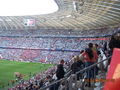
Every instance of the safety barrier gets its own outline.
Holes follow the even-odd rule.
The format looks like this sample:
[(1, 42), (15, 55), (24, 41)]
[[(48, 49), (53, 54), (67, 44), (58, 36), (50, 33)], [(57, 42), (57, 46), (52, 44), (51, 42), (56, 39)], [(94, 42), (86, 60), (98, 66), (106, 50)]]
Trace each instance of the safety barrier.
[[(66, 77), (69, 75), (65, 75), (67, 76), (65, 77), (62, 79), (56, 81), (50, 84), (49, 85), (42, 88), (39, 90), (48, 90), (46, 89), (55, 90), (76, 90), (80, 89), (84, 90), (86, 81), (88, 80), (84, 78), (86, 77), (82, 76), (84, 77), (79, 80), (77, 80), (77, 74), (88, 71), (89, 70), (99, 64), (101, 64), (106, 61), (110, 60), (111, 57), (106, 58), (108, 59), (101, 60), (101, 61), (96, 63), (81, 70), (75, 74), (73, 74), (68, 77)], [(101, 83), (101, 87), (102, 87), (104, 82), (98, 81)], [(58, 89), (58, 87), (59, 85), (59, 88), (63, 88), (62, 89)], [(94, 85), (96, 81), (94, 79)], [(102, 80), (102, 79), (95, 79), (98, 80)], [(69, 73), (71, 72), (70, 70)], [(103, 79), (103, 81), (104, 80), (106, 79)]]

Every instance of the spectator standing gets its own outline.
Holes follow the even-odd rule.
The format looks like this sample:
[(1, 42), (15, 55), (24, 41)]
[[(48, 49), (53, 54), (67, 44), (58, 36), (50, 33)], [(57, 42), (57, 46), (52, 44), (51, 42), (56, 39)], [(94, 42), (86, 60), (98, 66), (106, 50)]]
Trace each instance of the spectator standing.
[[(85, 67), (87, 67), (94, 64), (97, 60), (98, 58), (97, 51), (96, 53), (93, 49), (93, 45), (94, 44), (90, 43), (88, 44), (88, 48), (86, 48), (84, 53), (83, 53), (85, 65)], [(95, 79), (95, 72), (94, 68), (92, 68), (86, 72), (87, 74), (86, 78), (90, 81), (88, 82), (87, 86), (90, 87), (91, 85), (90, 80), (93, 79)]]
[[(57, 65), (56, 76), (57, 76), (57, 80), (59, 80), (63, 78), (64, 78), (65, 73), (64, 68), (63, 64), (64, 66), (64, 60), (63, 59), (61, 60), (59, 65)], [(60, 85), (60, 82), (58, 82), (55, 86), (55, 90), (59, 90), (58, 89)]]
[(111, 51), (112, 54), (114, 48), (120, 48), (120, 32), (118, 33), (117, 33), (111, 37), (111, 39), (109, 43), (109, 47)]
[[(109, 51), (109, 56), (112, 56), (113, 50), (115, 48), (120, 48), (120, 32), (115, 34), (111, 37), (111, 39), (109, 43), (110, 53)], [(110, 65), (111, 60), (110, 58), (109, 63)]]
[(57, 66), (56, 75), (58, 80), (61, 80), (59, 79), (64, 78), (65, 73), (64, 69), (64, 65), (63, 67), (64, 63), (64, 60), (63, 59), (59, 62), (61, 63)]
[[(72, 74), (74, 74), (82, 69), (83, 62), (79, 60), (79, 56), (75, 56), (73, 60), (74, 60), (74, 62), (71, 66)], [(79, 76), (81, 79), (82, 75), (82, 74), (77, 74), (77, 80), (79, 80)]]

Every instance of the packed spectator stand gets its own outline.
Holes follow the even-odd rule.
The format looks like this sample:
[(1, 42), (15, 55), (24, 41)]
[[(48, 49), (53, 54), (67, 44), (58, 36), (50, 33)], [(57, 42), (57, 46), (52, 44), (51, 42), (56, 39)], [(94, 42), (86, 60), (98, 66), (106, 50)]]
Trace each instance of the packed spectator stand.
[[(19, 82), (19, 84), (12, 88), (9, 88), (9, 90), (38, 90), (43, 87), (44, 87), (57, 80), (56, 74), (55, 70), (56, 72), (57, 68), (56, 66), (54, 67), (53, 67), (46, 71), (37, 75), (36, 75), (29, 80), (27, 81), (25, 81), (21, 79)], [(67, 73), (68, 71), (71, 73), (68, 74), (70, 74), (74, 74), (80, 70), (84, 69), (85, 66), (81, 66), (84, 68), (82, 68), (77, 71), (73, 71), (74, 70), (73, 69), (78, 68), (75, 66), (75, 68), (74, 68), (73, 63), (75, 60), (75, 62), (78, 61), (78, 60), (80, 56), (75, 56), (72, 58), (74, 61), (68, 62), (66, 62), (65, 67), (66, 70), (65, 70), (67, 74), (69, 73)], [(84, 78), (84, 76), (83, 78), (84, 73), (82, 73), (83, 75), (78, 74), (77, 76), (77, 80)], [(56, 87), (53, 86), (50, 90), (57, 90)], [(63, 90), (61, 89), (60, 88), (64, 88), (61, 86), (61, 87), (58, 89)], [(82, 63), (85, 61), (80, 62), (83, 64), (81, 65), (85, 65)], [(71, 67), (71, 70), (74, 72), (71, 72), (69, 70), (70, 70)], [(68, 76), (71, 76), (69, 75), (66, 77), (69, 78)], [(63, 81), (63, 85), (64, 87), (64, 82)], [(73, 66), (73, 68), (72, 70), (72, 67), (70, 66)], [(59, 80), (62, 78), (58, 79)], [(79, 77), (80, 76), (82, 77)]]
[[(85, 72), (89, 70), (90, 69), (86, 69), (86, 65), (85, 67), (84, 63), (82, 67), (82, 68), (74, 72), (72, 72), (72, 67), (71, 67), (74, 62), (78, 61), (78, 59), (75, 59), (79, 57), (79, 61), (81, 58), (81, 53), (85, 52), (85, 48), (83, 51), (79, 52), (80, 53), (79, 56), (74, 55), (71, 59), (72, 60), (70, 60), (66, 62), (65, 60), (65, 69), (66, 69), (65, 71), (66, 73), (64, 78), (59, 80), (57, 80), (56, 73), (57, 68), (56, 66), (51, 68), (48, 70), (39, 74), (35, 75), (29, 79), (30, 80), (25, 81), (22, 79), (18, 81), (17, 80), (17, 85), (16, 85), (12, 88), (7, 89), (10, 90), (37, 90), (41, 89), (41, 90), (45, 90), (49, 88), (51, 90), (57, 90), (57, 89), (61, 90), (67, 89), (69, 90), (68, 88), (64, 87), (65, 83), (66, 82), (62, 81), (63, 79), (68, 80), (70, 80), (71, 82), (72, 78), (74, 82), (76, 80), (74, 76), (74, 73), (76, 76), (76, 73), (80, 75), (78, 76), (77, 74), (77, 79), (79, 83), (82, 82), (82, 84), (84, 84), (84, 86), (87, 86), (83, 83), (85, 81), (80, 81), (81, 79), (85, 78), (86, 74)], [(97, 63), (98, 64), (94, 63), (95, 64), (97, 64), (95, 65), (93, 65), (93, 67), (97, 67), (95, 66), (97, 65), (98, 68), (97, 68), (98, 72), (98, 73), (97, 73), (95, 73), (95, 77), (98, 77), (99, 78), (106, 75), (110, 59), (111, 58), (107, 58), (105, 57), (109, 57), (113, 54), (109, 53), (109, 52), (111, 49), (107, 47), (110, 47), (111, 39), (110, 42), (106, 42), (98, 44), (97, 44), (98, 46), (98, 50), (99, 48), (100, 52), (97, 53), (99, 53), (99, 57), (97, 61)], [(53, 86), (57, 84), (56, 82), (59, 82), (59, 88), (56, 89), (55, 87)], [(95, 47), (96, 43), (93, 42), (90, 42), (94, 44)], [(103, 82), (101, 87), (100, 85), (100, 88), (103, 88)], [(97, 50), (97, 48), (94, 47), (94, 50)], [(80, 89), (80, 85), (78, 83), (79, 88), (77, 89)], [(99, 75), (101, 76), (98, 75), (98, 74), (99, 73), (103, 73)], [(83, 63), (85, 62), (81, 60), (82, 62)], [(44, 87), (48, 87), (46, 88), (44, 89)], [(119, 40), (119, 36), (118, 39), (116, 40)], [(114, 46), (115, 49), (116, 46)], [(118, 48), (120, 48), (120, 47), (116, 47)], [(84, 69), (83, 70), (83, 71), (80, 70)], [(103, 60), (105, 61), (100, 61)], [(59, 63), (58, 61), (57, 64)], [(81, 74), (82, 71), (82, 76)], [(68, 81), (67, 84), (68, 86)], [(104, 76), (103, 78), (105, 78)], [(85, 69), (87, 70), (84, 70)], [(79, 77), (80, 76), (82, 77)], [(74, 85), (73, 86), (74, 88)], [(70, 86), (69, 87), (70, 89)]]

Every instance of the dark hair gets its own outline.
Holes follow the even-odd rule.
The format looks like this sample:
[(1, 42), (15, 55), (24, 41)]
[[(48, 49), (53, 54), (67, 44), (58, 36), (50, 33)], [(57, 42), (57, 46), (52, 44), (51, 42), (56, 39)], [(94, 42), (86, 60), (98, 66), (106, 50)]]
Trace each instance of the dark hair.
[(88, 46), (90, 48), (94, 47), (93, 46), (93, 43), (89, 43)]
[(95, 46), (98, 47), (99, 46), (96, 42)]
[(94, 57), (92, 49), (88, 48), (84, 51), (88, 54), (88, 55), (91, 60), (93, 57)]
[(63, 58), (60, 62), (60, 63), (64, 63), (64, 62)]
[(50, 79), (52, 77), (49, 75), (45, 77), (48, 79)]
[(85, 51), (83, 50), (81, 50), (80, 53), (81, 54)]

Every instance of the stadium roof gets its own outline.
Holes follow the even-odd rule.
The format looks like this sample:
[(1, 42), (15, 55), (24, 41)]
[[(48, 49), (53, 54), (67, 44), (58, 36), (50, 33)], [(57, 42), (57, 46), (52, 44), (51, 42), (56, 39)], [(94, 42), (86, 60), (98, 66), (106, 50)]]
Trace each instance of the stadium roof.
[(0, 30), (13, 30), (38, 29), (65, 29), (82, 30), (98, 29), (103, 28), (110, 28), (119, 27), (120, 25), (120, 0), (55, 0), (59, 7), (59, 10), (56, 12), (50, 14), (42, 15), (24, 16), (0, 16)]

